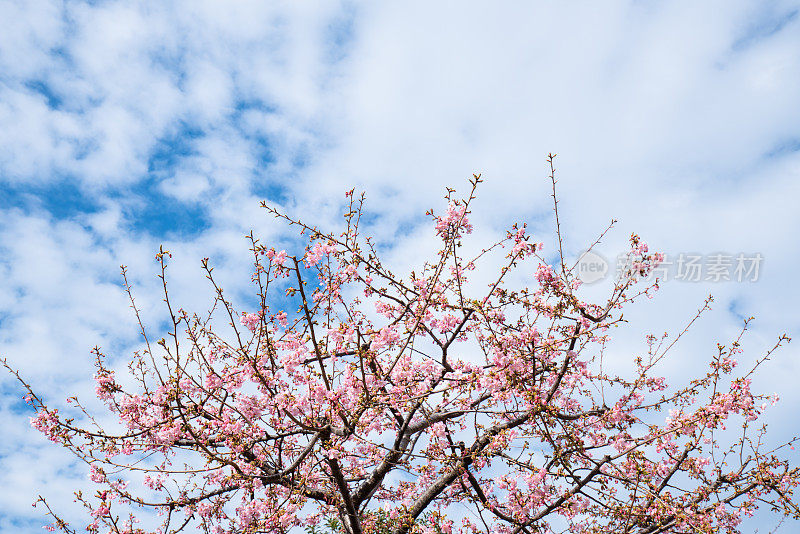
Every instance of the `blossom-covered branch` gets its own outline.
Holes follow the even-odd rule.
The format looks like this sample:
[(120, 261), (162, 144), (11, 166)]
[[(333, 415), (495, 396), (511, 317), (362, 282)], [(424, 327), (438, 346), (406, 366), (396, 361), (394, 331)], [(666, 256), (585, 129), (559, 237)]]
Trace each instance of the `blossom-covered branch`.
[[(663, 259), (634, 234), (630, 239), (629, 268), (602, 303), (582, 301), (575, 272), (564, 263), (562, 236), (558, 229), (559, 265), (548, 265), (524, 225), (514, 225), (503, 238), (468, 258), (460, 251), (473, 228), (469, 218), (481, 177), (473, 176), (469, 194), (460, 199), (449, 189), (445, 214), (428, 213), (441, 247), (425, 264), (404, 276), (395, 275), (382, 260), (372, 239), (361, 235), (364, 197), (349, 193), (343, 233), (327, 233), (265, 205), (269, 212), (298, 228), (309, 242), (302, 255), (273, 249), (250, 235), (259, 308), (245, 313), (234, 309), (205, 259), (202, 265), (217, 294), (211, 310), (224, 314), (227, 330), (208, 316), (174, 308), (167, 289), (169, 250), (156, 255), (171, 323), (166, 337), (152, 343), (125, 282), (145, 343), (131, 358), (128, 378), (121, 380), (96, 348), (96, 393), (120, 424), (116, 430), (102, 426), (75, 398), (76, 417), (66, 417), (48, 405), (17, 373), (37, 414), (33, 426), (77, 455), (99, 489), (93, 497), (78, 496), (90, 513), (88, 530), (121, 533), (145, 532), (137, 523), (138, 508), (154, 508), (165, 518), (156, 532), (287, 532), (336, 518), (335, 525), (349, 534), (429, 532), (568, 532), (579, 533), (736, 532), (741, 520), (764, 501), (782, 513), (799, 517), (792, 495), (800, 473), (776, 449), (764, 450), (763, 429), (754, 426), (772, 398), (751, 391), (750, 374), (734, 374), (741, 340), (717, 347), (706, 373), (674, 389), (654, 370), (671, 348), (651, 337), (647, 356), (636, 357), (633, 376), (608, 375), (601, 364), (610, 328), (621, 323), (623, 306), (655, 290), (642, 281)], [(725, 443), (723, 428), (740, 425), (741, 437)], [(48, 508), (55, 529), (72, 532), (71, 527)], [(531, 278), (530, 286), (513, 283), (517, 270)], [(457, 503), (471, 508), (472, 515), (457, 515)], [(488, 284), (472, 280), (479, 271)]]

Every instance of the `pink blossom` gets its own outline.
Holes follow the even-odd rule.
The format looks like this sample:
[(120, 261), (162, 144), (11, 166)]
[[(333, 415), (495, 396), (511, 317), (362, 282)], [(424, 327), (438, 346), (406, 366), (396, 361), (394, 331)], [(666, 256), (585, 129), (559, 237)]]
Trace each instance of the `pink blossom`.
[(335, 251), (335, 246), (326, 243), (318, 242), (317, 241), (311, 249), (307, 251), (305, 256), (306, 264), (310, 267), (315, 266), (321, 259), (325, 255)]
[(104, 471), (93, 464), (89, 466), (89, 476), (90, 480), (96, 483), (100, 483), (105, 481), (105, 475)]
[(447, 237), (451, 232), (455, 237), (459, 237), (462, 231), (467, 234), (472, 233), (473, 229), (466, 216), (466, 206), (452, 201), (448, 206), (446, 215), (442, 217), (437, 218), (435, 227), (438, 234), (443, 237)]
[(257, 313), (242, 313), (241, 319), (241, 323), (247, 328), (253, 332), (256, 331), (261, 321), (261, 314)]

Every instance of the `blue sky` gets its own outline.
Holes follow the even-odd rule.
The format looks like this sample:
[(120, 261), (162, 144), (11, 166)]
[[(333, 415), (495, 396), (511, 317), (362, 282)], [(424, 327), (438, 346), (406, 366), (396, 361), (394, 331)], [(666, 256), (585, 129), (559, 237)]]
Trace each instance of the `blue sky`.
[[(527, 220), (544, 243), (553, 238), (545, 154), (558, 153), (560, 207), (570, 255), (577, 255), (613, 217), (621, 223), (600, 251), (613, 258), (633, 230), (667, 254), (762, 253), (763, 272), (757, 283), (666, 283), (656, 300), (631, 311), (631, 328), (617, 337), (619, 355), (641, 350), (643, 332), (677, 329), (711, 292), (717, 297), (715, 311), (686, 343), (670, 370), (678, 374), (736, 330), (742, 315), (758, 316), (747, 347), (756, 356), (780, 333), (800, 334), (796, 315), (800, 177), (800, 1), (653, 2), (443, 2), (153, 2), (0, 0), (0, 20), (6, 20), (0, 39), (0, 351), (56, 403), (75, 391), (91, 396), (89, 349), (100, 344), (121, 359), (138, 342), (118, 273), (127, 264), (146, 317), (156, 326), (161, 316), (153, 256), (161, 243), (173, 251), (172, 292), (186, 309), (204, 310), (210, 294), (199, 266), (200, 258), (211, 257), (225, 286), (244, 309), (251, 304), (246, 233), (252, 229), (264, 240), (286, 247), (291, 237), (257, 206), (265, 199), (318, 224), (334, 227), (347, 189), (367, 190), (374, 230), (397, 266), (414, 265), (428, 233), (420, 225), (426, 208), (441, 208), (445, 185), (463, 187), (473, 171), (486, 177), (473, 218), (481, 238), (489, 239), (515, 220)], [(0, 485), (16, 489), (0, 501), (0, 531), (40, 532), (37, 512), (28, 506), (41, 491), (69, 508), (71, 490), (84, 475), (70, 470), (70, 459), (37, 436), (19, 412), (17, 386), (6, 376), (0, 383), (0, 416), (7, 438), (0, 446)], [(770, 419), (778, 438), (796, 433), (800, 398), (791, 379), (800, 371), (792, 345), (763, 373), (761, 385), (785, 398)]]

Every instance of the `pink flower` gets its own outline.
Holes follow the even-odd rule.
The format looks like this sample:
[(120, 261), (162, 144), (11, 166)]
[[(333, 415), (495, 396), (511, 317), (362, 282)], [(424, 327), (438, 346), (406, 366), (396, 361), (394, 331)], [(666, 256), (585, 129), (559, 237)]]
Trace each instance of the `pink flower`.
[(255, 332), (259, 325), (261, 320), (261, 315), (257, 313), (242, 313), (242, 316), (240, 320), (243, 325), (253, 332)]
[(447, 212), (445, 216), (437, 218), (435, 227), (437, 232), (441, 237), (446, 238), (452, 232), (455, 237), (460, 237), (462, 229), (466, 234), (472, 233), (473, 228), (465, 215), (466, 211), (466, 205), (451, 202), (448, 206)]
[(315, 266), (321, 259), (325, 255), (335, 250), (335, 247), (326, 243), (318, 242), (311, 249), (307, 251), (306, 256), (306, 262), (309, 267)]
[(285, 328), (288, 324), (287, 315), (285, 312), (280, 312), (276, 315), (276, 319), (277, 319), (280, 325), (280, 326)]
[(89, 476), (90, 480), (96, 483), (102, 483), (105, 479), (105, 474), (102, 469), (98, 468), (93, 464), (89, 468)]
[(101, 517), (105, 516), (109, 514), (110, 510), (107, 506), (103, 504), (96, 509), (91, 513), (91, 515), (97, 518), (97, 517)]

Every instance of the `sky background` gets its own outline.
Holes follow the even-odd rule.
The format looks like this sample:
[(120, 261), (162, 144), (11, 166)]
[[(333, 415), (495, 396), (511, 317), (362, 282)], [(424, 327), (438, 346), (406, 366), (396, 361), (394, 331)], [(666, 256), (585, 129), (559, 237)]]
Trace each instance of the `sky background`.
[[(613, 262), (633, 230), (666, 255), (762, 254), (757, 282), (666, 281), (656, 298), (630, 310), (630, 327), (618, 333), (612, 354), (622, 363), (643, 350), (645, 332), (677, 331), (712, 292), (715, 307), (680, 345), (663, 371), (677, 380), (687, 372), (702, 369), (718, 341), (729, 340), (746, 316), (758, 317), (745, 344), (745, 358), (756, 358), (784, 332), (798, 337), (800, 194), (800, 1), (655, 2), (214, 2), (202, 0), (155, 2), (0, 0), (0, 300), (0, 351), (57, 407), (68, 394), (92, 397), (90, 348), (101, 345), (114, 361), (123, 361), (138, 344), (136, 326), (120, 282), (119, 265), (126, 265), (146, 321), (157, 332), (163, 316), (153, 258), (161, 243), (174, 254), (169, 276), (173, 298), (188, 310), (204, 310), (211, 295), (199, 262), (209, 256), (233, 302), (243, 310), (254, 304), (246, 235), (251, 229), (266, 243), (291, 248), (291, 234), (258, 206), (263, 199), (315, 224), (335, 229), (347, 189), (366, 190), (373, 230), (390, 260), (399, 266), (416, 265), (434, 235), (423, 213), (431, 207), (443, 212), (446, 185), (465, 191), (472, 172), (484, 177), (472, 218), (478, 237), (489, 239), (516, 221), (528, 221), (536, 240), (553, 250), (553, 222), (546, 154), (556, 152), (561, 219), (568, 255), (575, 259), (614, 217), (619, 225), (597, 249)], [(40, 492), (72, 515), (71, 490), (85, 483), (86, 473), (31, 428), (18, 385), (9, 375), (0, 377), (0, 532), (41, 532), (42, 514), (29, 506)], [(783, 349), (761, 374), (756, 386), (783, 399), (767, 416), (776, 442), (793, 436), (798, 430), (797, 344)], [(761, 515), (754, 525), (766, 533), (778, 521)], [(586, 290), (602, 295), (603, 282)]]

